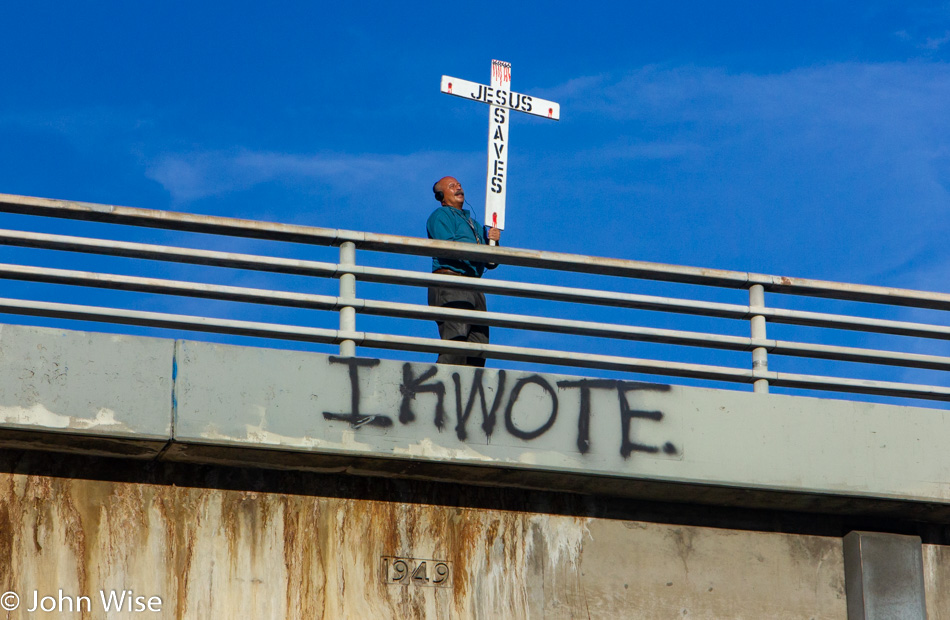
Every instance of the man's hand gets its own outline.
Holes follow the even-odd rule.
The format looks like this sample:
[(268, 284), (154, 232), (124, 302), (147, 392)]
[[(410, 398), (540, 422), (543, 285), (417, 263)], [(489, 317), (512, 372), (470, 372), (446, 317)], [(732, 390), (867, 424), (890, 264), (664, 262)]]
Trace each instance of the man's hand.
[(492, 227), (488, 232), (487, 238), (491, 241), (495, 241), (495, 242), (499, 241), (500, 237), (501, 230), (497, 228)]

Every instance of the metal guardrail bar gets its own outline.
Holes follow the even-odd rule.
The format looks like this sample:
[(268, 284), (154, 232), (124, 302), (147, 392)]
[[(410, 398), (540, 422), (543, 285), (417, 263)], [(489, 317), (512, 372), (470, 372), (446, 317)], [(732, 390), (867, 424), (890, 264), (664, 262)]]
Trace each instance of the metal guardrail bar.
[(759, 342), (770, 354), (832, 360), (915, 368), (950, 371), (950, 357), (861, 348), (775, 340), (753, 341), (753, 346), (758, 346)]
[(199, 265), (213, 266), (297, 275), (302, 275), (333, 278), (338, 275), (337, 264), (210, 250), (89, 238), (73, 236), (9, 230), (0, 230), (0, 244), (13, 246), (75, 252)]
[[(16, 196), (0, 194), (0, 211), (318, 245), (339, 247), (339, 261), (332, 263), (160, 245), (17, 231), (0, 231), (0, 244), (294, 275), (338, 279), (338, 296), (322, 295), (42, 267), (0, 264), (0, 278), (338, 312), (339, 330), (47, 302), (0, 299), (0, 312), (340, 345), (340, 355), (355, 355), (357, 346), (418, 351), (478, 354), (498, 359), (754, 384), (755, 392), (767, 393), (770, 385), (950, 401), (949, 387), (776, 372), (769, 369), (769, 354), (934, 370), (950, 372), (950, 357), (865, 348), (768, 339), (768, 322), (943, 340), (950, 340), (950, 326), (767, 307), (765, 291), (950, 311), (950, 294), (790, 278), (759, 274), (438, 241), (417, 238)], [(563, 334), (752, 352), (751, 369), (502, 345), (476, 344), (357, 331), (356, 313), (411, 319), (452, 320), (502, 327)], [(357, 298), (356, 281), (425, 287), (435, 285), (518, 297), (750, 321), (749, 337), (540, 316), (434, 307), (430, 306)], [(732, 304), (503, 280), (483, 280), (356, 264), (356, 248), (411, 255), (444, 256), (547, 269), (749, 290), (749, 304)]]
[(220, 333), (335, 344), (349, 339), (363, 346), (385, 349), (403, 349), (410, 346), (413, 350), (436, 353), (446, 352), (487, 353), (497, 359), (583, 367), (745, 383), (765, 378), (775, 386), (813, 388), (846, 392), (855, 392), (924, 399), (950, 401), (950, 388), (901, 383), (838, 378), (774, 372), (755, 372), (743, 369), (592, 354), (573, 354), (568, 361), (562, 352), (541, 349), (496, 345), (485, 345), (412, 337), (272, 324), (139, 311), (121, 310), (80, 305), (0, 299), (0, 311), (57, 318), (65, 318)]
[(841, 378), (785, 373), (769, 373), (769, 383), (774, 386), (808, 389), (829, 390), (851, 393), (873, 394), (887, 396), (900, 396), (912, 398), (945, 401), (950, 401), (950, 388), (946, 387), (909, 384), (891, 382)]
[(745, 382), (751, 380), (752, 371), (725, 367), (590, 354), (573, 354), (568, 361), (563, 352), (501, 345), (482, 345), (413, 337), (366, 333), (276, 324), (108, 308), (52, 302), (39, 302), (0, 298), (0, 312), (57, 318), (62, 318), (166, 328), (335, 344), (350, 340), (362, 345), (390, 349), (416, 344), (415, 350), (431, 352), (487, 352), (497, 358), (553, 364), (651, 373), (656, 371), (674, 376)]
[(646, 262), (466, 244), (398, 236), (209, 216), (108, 205), (0, 194), (0, 211), (206, 233), (277, 240), (320, 245), (337, 245), (348, 241), (363, 249), (425, 256), (440, 255), (522, 266), (732, 288), (745, 288), (758, 283), (771, 292), (944, 310), (950, 310), (950, 294), (864, 285), (858, 285), (724, 270), (697, 268)]
[(461, 279), (451, 276), (395, 269), (348, 265), (256, 255), (129, 242), (125, 242), (61, 235), (4, 230), (0, 230), (0, 244), (15, 246), (135, 258), (297, 275), (331, 278), (352, 273), (361, 281), (389, 284), (398, 284), (425, 287), (434, 285), (479, 290), (486, 293), (541, 299), (642, 309), (679, 312), (696, 315), (743, 319), (748, 317), (748, 306), (678, 299), (502, 280)]
[(58, 269), (0, 264), (0, 278), (192, 297), (199, 298), (333, 311), (349, 306), (361, 313), (402, 318), (436, 320), (464, 320), (469, 323), (547, 332), (741, 351), (751, 351), (761, 346), (774, 354), (787, 355), (950, 371), (950, 357), (783, 341), (675, 330), (494, 312), (485, 312), (352, 298), (345, 301), (340, 297), (272, 290)]
[(339, 331), (335, 330), (235, 320), (222, 319), (142, 311), (126, 310), (53, 302), (42, 302), (0, 298), (0, 312), (52, 318), (59, 318), (173, 329), (181, 329), (204, 332), (273, 338), (320, 343), (336, 343), (339, 339)]
[(888, 334), (924, 338), (950, 340), (950, 326), (944, 326), (921, 323), (833, 314), (770, 308), (760, 309), (761, 314), (771, 323), (841, 329), (873, 333)]
[(151, 278), (39, 267), (0, 264), (0, 278), (138, 292), (177, 295), (198, 298), (334, 311), (340, 309), (339, 297), (282, 291)]
[(646, 328), (625, 325), (492, 312), (483, 312), (352, 298), (345, 301), (340, 297), (241, 287), (59, 269), (0, 264), (0, 278), (140, 292), (186, 296), (199, 298), (335, 311), (343, 307), (351, 307), (362, 313), (403, 318), (438, 320), (463, 319), (470, 323), (550, 332), (707, 347), (741, 351), (751, 350), (750, 338), (674, 330)]
[[(748, 319), (752, 315), (749, 306), (643, 295), (500, 280), (461, 279), (450, 276), (386, 268), (340, 265), (331, 263), (130, 242), (123, 242), (53, 234), (0, 230), (0, 244), (35, 248), (98, 254), (298, 275), (330, 278), (351, 272), (361, 281), (424, 287), (433, 285), (470, 288), (487, 293), (557, 301), (670, 312), (719, 318)], [(858, 331), (950, 340), (950, 327), (919, 323), (765, 307), (756, 309), (756, 313), (775, 323), (854, 330)]]
[(766, 371), (762, 373), (742, 370), (735, 373), (719, 374), (723, 367), (683, 365), (672, 362), (660, 362), (595, 355), (585, 355), (567, 362), (562, 358), (546, 362), (544, 357), (534, 353), (545, 350), (519, 348), (500, 345), (480, 345), (468, 343), (454, 343), (453, 347), (445, 341), (376, 334), (365, 334), (361, 345), (385, 349), (399, 349), (409, 345), (415, 350), (433, 353), (464, 351), (470, 355), (481, 352), (489, 353), (493, 359), (534, 362), (643, 373), (750, 383), (760, 379), (767, 379), (773, 385), (784, 387), (810, 388), (851, 393), (870, 393), (880, 395), (932, 400), (950, 401), (950, 388), (913, 384), (838, 378)]

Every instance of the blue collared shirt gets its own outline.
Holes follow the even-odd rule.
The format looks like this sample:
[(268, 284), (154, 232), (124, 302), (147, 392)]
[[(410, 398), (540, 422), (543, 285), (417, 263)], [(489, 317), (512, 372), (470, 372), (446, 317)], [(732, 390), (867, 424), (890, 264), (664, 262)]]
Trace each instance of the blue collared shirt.
[[(453, 207), (443, 205), (436, 209), (429, 217), (426, 225), (428, 238), (433, 239), (483, 244), (487, 244), (487, 240), (484, 227), (473, 217), (467, 209), (457, 209)], [(443, 269), (449, 269), (463, 275), (480, 277), (487, 267), (485, 263), (456, 259), (437, 257), (433, 257), (432, 264), (432, 270)]]

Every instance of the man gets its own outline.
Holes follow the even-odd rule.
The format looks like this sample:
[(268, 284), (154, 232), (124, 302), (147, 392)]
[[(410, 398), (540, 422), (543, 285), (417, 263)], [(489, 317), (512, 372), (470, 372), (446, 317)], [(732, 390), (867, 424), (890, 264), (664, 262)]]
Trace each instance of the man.
[[(433, 190), (436, 199), (442, 205), (429, 216), (426, 227), (428, 238), (433, 239), (485, 244), (490, 240), (497, 242), (500, 238), (500, 230), (492, 227), (486, 235), (484, 227), (464, 208), (465, 194), (460, 182), (452, 177), (445, 177), (434, 183)], [(481, 292), (432, 286), (428, 292), (428, 302), (430, 306), (486, 311), (485, 295)], [(489, 327), (482, 325), (473, 325), (459, 321), (437, 321), (441, 339), (487, 344), (489, 340)], [(458, 259), (434, 257), (432, 263), (433, 273), (465, 277), (480, 277), (486, 268), (492, 269), (497, 265)], [(437, 363), (476, 366), (484, 366), (485, 358), (479, 355), (452, 354), (444, 353), (438, 356)]]

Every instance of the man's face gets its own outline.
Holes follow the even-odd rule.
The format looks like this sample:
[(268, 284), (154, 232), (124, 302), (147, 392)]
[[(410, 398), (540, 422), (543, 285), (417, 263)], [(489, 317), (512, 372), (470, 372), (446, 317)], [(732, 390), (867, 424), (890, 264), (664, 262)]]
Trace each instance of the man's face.
[(445, 177), (439, 181), (439, 188), (444, 194), (442, 203), (455, 208), (461, 208), (464, 203), (464, 191), (459, 181), (452, 177)]

